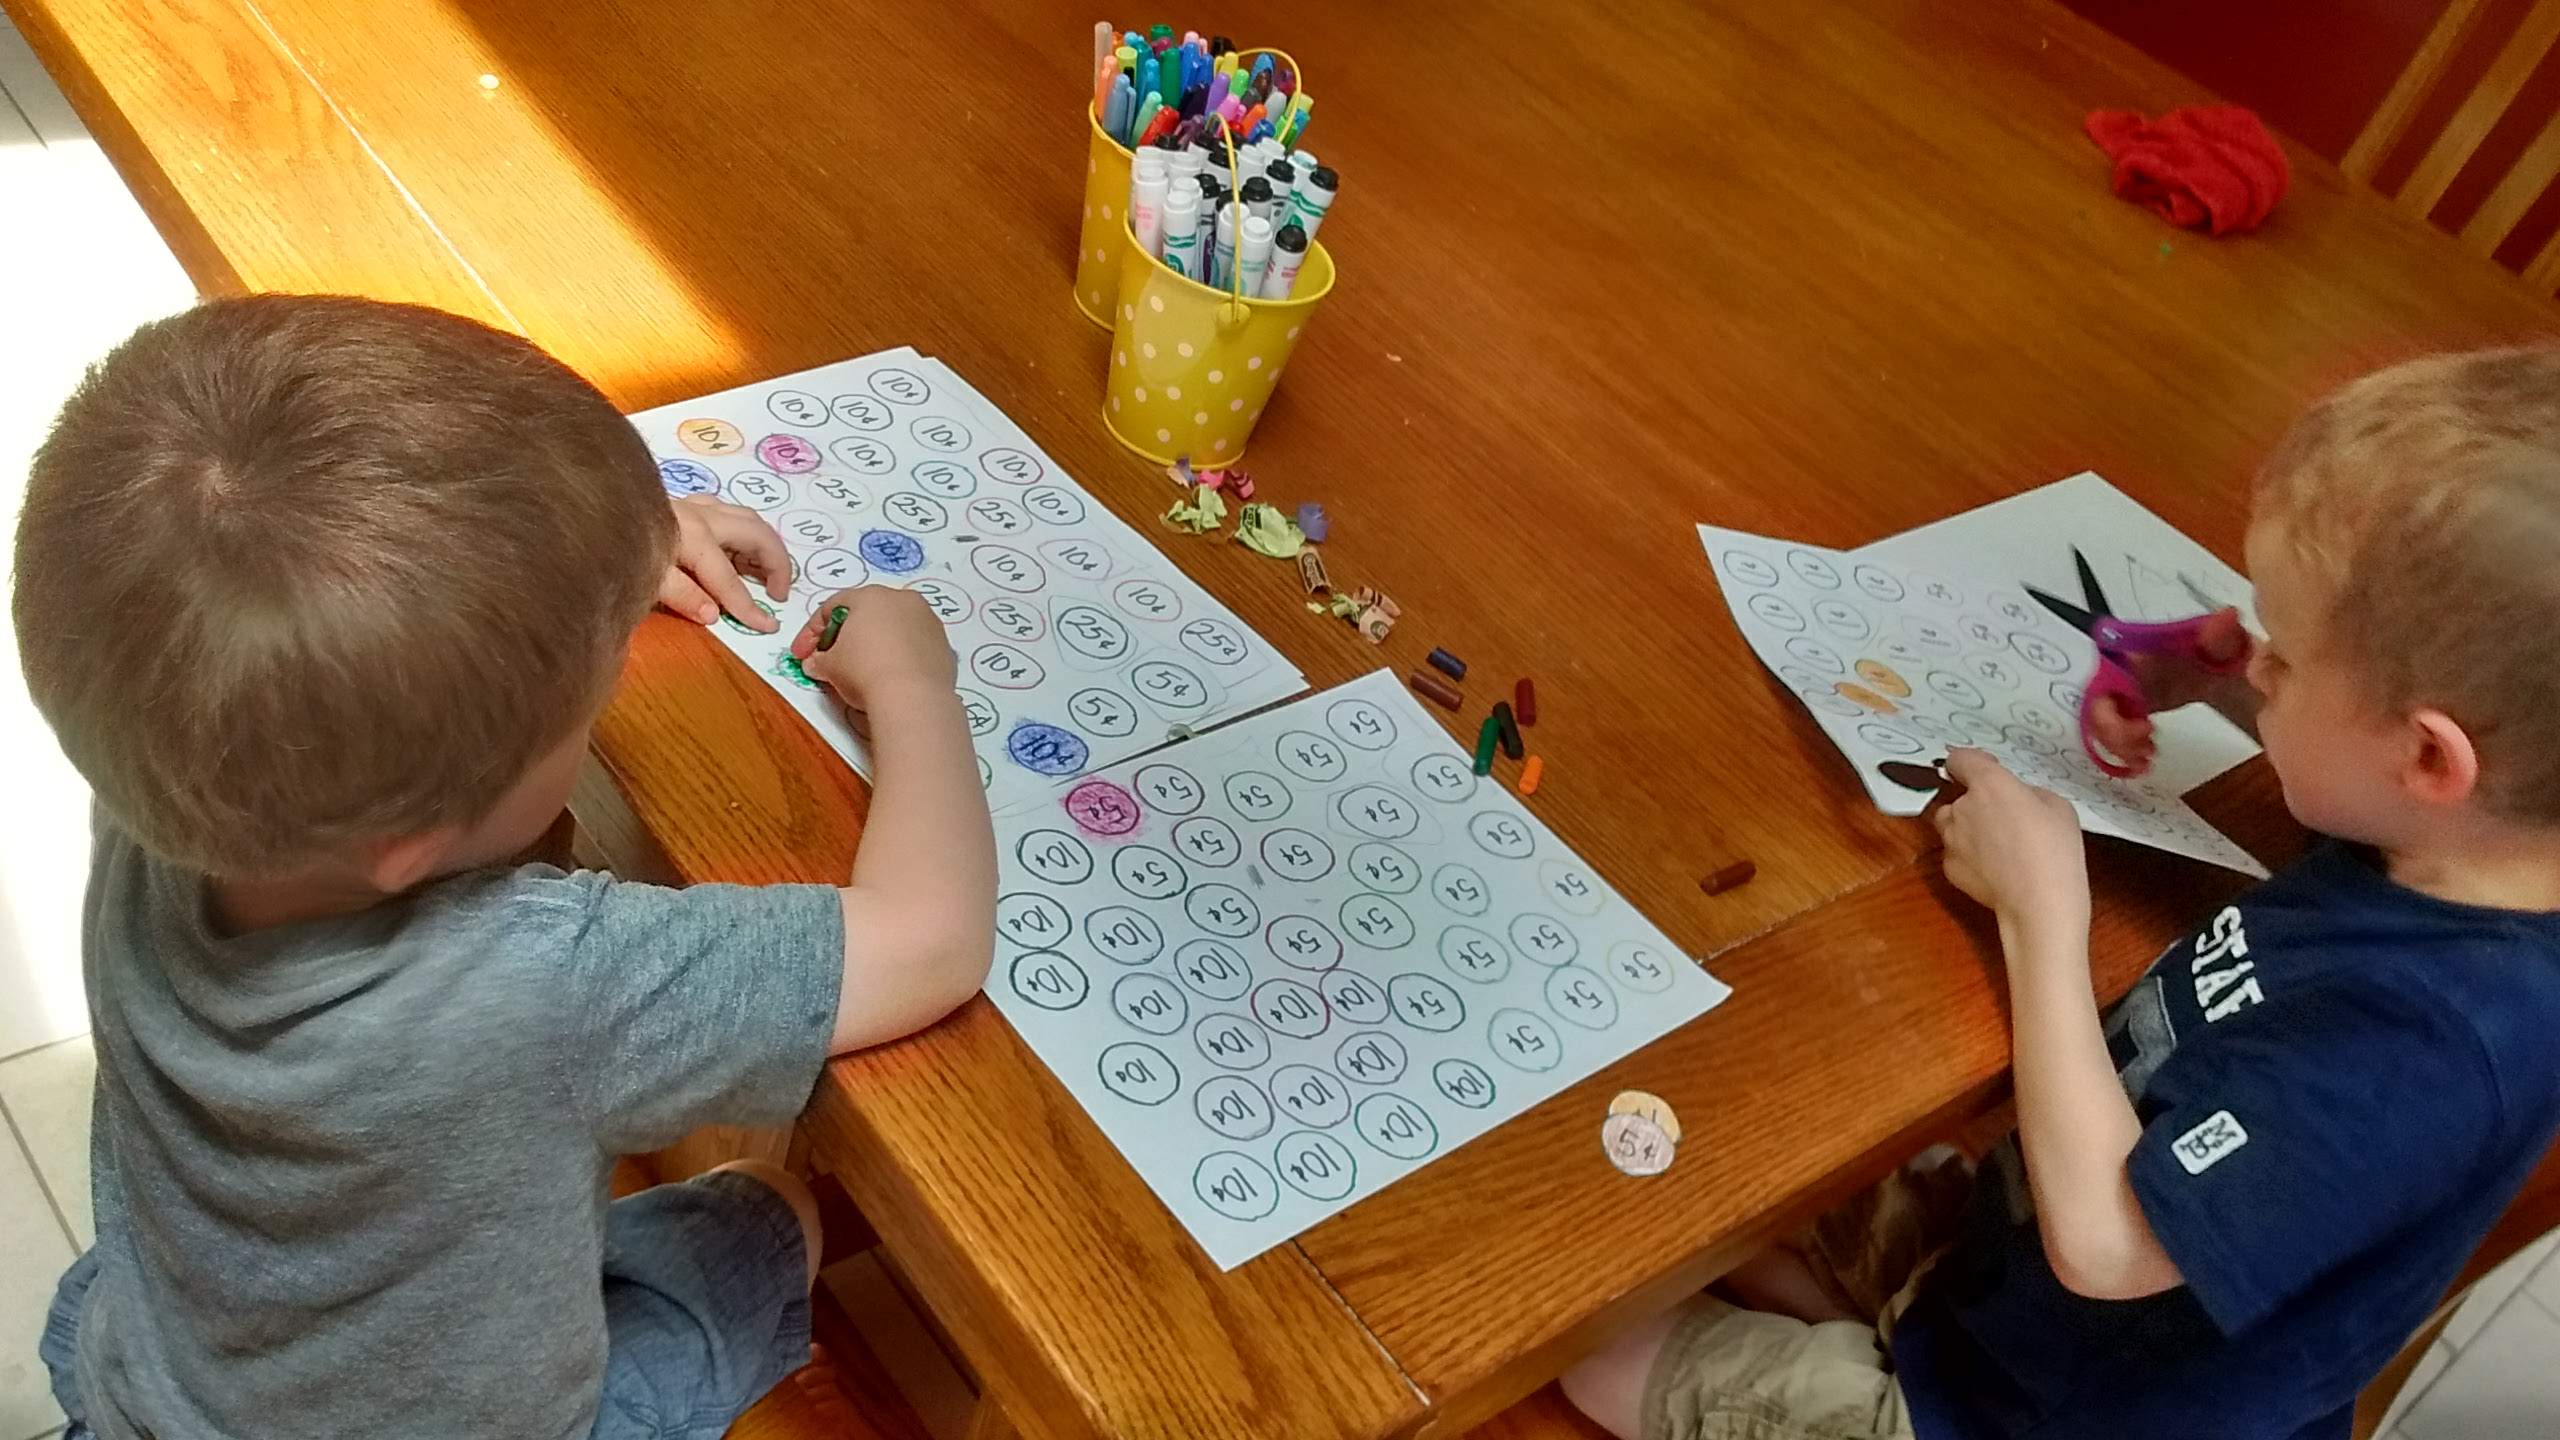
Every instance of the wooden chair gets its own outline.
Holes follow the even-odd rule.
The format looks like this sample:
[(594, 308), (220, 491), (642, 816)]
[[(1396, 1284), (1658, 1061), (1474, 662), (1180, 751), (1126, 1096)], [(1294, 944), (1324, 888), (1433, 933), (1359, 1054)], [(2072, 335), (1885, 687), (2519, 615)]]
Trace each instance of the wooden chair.
[[(2394, 200), (2422, 217), (2431, 214), (2560, 38), (2560, 0), (2535, 0), (2399, 188)], [(2468, 41), (2484, 8), (2484, 0), (2452, 0), (2344, 157), (2340, 167), (2350, 177), (2369, 184), (2400, 149), (2418, 115)], [(2461, 244), (2485, 256), (2493, 254), (2506, 241), (2560, 171), (2560, 112), (2544, 125), (2457, 234)], [(2560, 289), (2560, 232), (2556, 232), (2523, 267), (2524, 280), (2542, 292)]]

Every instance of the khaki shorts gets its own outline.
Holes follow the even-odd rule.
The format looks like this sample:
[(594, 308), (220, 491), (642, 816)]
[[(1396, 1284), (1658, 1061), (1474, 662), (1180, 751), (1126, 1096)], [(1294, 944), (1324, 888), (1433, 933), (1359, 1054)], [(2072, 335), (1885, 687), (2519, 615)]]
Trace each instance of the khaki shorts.
[(1848, 1321), (1809, 1324), (1791, 1317), (1739, 1308), (1712, 1296), (1700, 1296), (1663, 1345), (1647, 1379), (1642, 1412), (1644, 1440), (1905, 1440), (1914, 1432), (1886, 1349), (1892, 1324), (1907, 1308), (1930, 1264), (1954, 1237), (1971, 1185), (1970, 1166), (1953, 1159), (1929, 1167), (1909, 1166), (1819, 1219), (1794, 1245), (1825, 1292), (1846, 1310), (1876, 1317), (1874, 1325)]

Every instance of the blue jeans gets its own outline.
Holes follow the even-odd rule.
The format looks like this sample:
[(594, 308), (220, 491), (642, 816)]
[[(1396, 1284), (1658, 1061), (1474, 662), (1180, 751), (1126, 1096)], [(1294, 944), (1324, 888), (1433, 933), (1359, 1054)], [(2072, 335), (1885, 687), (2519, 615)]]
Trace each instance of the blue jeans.
[[(809, 1360), (810, 1315), (805, 1241), (789, 1202), (746, 1174), (722, 1172), (639, 1192), (608, 1206), (602, 1282), (609, 1345), (592, 1440), (715, 1440), (764, 1393)], [(71, 1422), (62, 1440), (88, 1440), (87, 1412), (74, 1367), (79, 1319), (99, 1261), (94, 1248), (80, 1257), (61, 1281), (39, 1345), (58, 1402)]]

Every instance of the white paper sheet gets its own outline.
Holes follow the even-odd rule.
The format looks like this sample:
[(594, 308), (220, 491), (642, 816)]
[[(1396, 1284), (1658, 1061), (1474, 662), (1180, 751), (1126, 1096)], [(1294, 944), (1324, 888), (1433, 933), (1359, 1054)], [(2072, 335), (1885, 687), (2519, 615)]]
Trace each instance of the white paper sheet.
[(948, 625), (991, 808), (1050, 793), (1079, 774), (1162, 745), (1175, 724), (1200, 728), (1305, 690), (1304, 678), (1282, 655), (1112, 514), (950, 367), (905, 348), (850, 360), (634, 415), (671, 493), (712, 493), (763, 512), (783, 536), (798, 572), (772, 637), (723, 620), (714, 633), (780, 693), (863, 775), (872, 773), (866, 745), (837, 703), (787, 664), (789, 640), (818, 603), (841, 588), (871, 582), (921, 591)]
[(1101, 769), (1060, 796), (999, 813), (999, 953), (987, 993), (1212, 1258), (1230, 1269), (1710, 1009), (1730, 992), (1679, 951), (1492, 778), (1480, 778), (1438, 725), (1383, 670), (1134, 761)]
[(2022, 776), (2069, 797), (2086, 828), (2260, 876), (2265, 868), (2178, 797), (2258, 752), (2250, 738), (2201, 705), (2159, 716), (2159, 758), (2152, 773), (2131, 781), (2108, 778), (2083, 754), (2076, 721), (2081, 689), (2097, 660), (2090, 640), (2027, 596), (2027, 584), (2074, 604), (2082, 598), (2071, 550), (2086, 554), (2115, 613), (2129, 619), (2171, 619), (2206, 609), (2197, 591), (2254, 618), (2246, 579), (2096, 475), (2086, 473), (1846, 553), (1701, 525), (1699, 535), (1738, 624), (1758, 657), (1792, 689), (1847, 758), (1881, 810), (1916, 816), (1932, 797), (1888, 778), (1885, 762), (1929, 765), (1954, 744), (1985, 748)]

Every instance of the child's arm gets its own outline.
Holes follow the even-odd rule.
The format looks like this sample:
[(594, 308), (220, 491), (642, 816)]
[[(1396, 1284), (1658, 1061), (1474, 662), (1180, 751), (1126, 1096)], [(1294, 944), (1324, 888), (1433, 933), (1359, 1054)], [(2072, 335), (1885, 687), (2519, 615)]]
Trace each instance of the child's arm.
[[(865, 586), (823, 600), (792, 645), (806, 672), (867, 712), (875, 769), (872, 804), (843, 901), (846, 940), (843, 984), (830, 1047), (835, 1054), (893, 1039), (931, 1024), (978, 992), (992, 963), (996, 865), (992, 827), (967, 724), (955, 690), (956, 663), (942, 626), (921, 598), (907, 591)], [(848, 615), (831, 647), (817, 649), (827, 617), (839, 605)]]
[(1947, 845), (1943, 864), (1950, 881), (1997, 913), (2012, 995), (2014, 1080), (2022, 1149), (2047, 1259), (2064, 1287), (2093, 1299), (2130, 1299), (2174, 1288), (2183, 1279), (2137, 1203), (2127, 1164), (2143, 1129), (2112, 1064), (2089, 975), (2090, 906), (2083, 845), (2076, 816), (2066, 800), (2023, 784), (1981, 751), (1958, 749), (1949, 758), (1949, 773), (1966, 788), (1962, 797), (1934, 813)]

